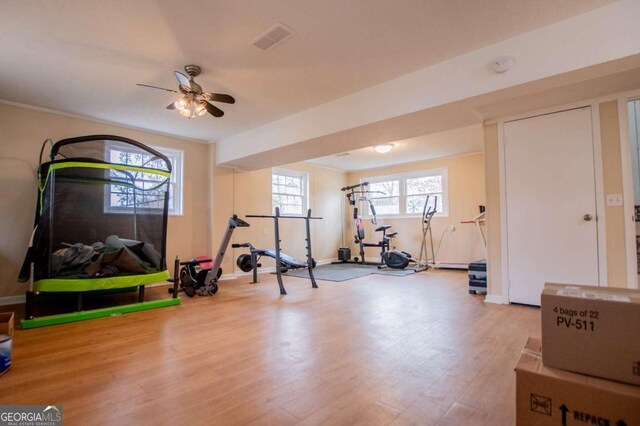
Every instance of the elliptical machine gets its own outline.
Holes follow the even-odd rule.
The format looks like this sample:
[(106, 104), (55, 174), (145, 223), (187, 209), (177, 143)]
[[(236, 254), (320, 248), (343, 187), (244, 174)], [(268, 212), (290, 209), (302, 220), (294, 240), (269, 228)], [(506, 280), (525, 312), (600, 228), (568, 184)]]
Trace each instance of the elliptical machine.
[[(425, 201), (421, 218), (422, 230), (422, 241), (419, 259), (414, 259), (411, 254), (404, 251), (389, 250), (382, 254), (382, 260), (387, 267), (394, 269), (404, 269), (411, 263), (415, 264), (413, 269), (417, 272), (430, 268), (435, 262), (435, 255), (431, 227), (431, 221), (437, 210), (437, 205), (438, 197), (435, 195), (433, 206), (429, 205), (430, 197), (428, 194)], [(428, 257), (427, 243), (427, 236), (429, 237), (431, 252), (431, 258)]]

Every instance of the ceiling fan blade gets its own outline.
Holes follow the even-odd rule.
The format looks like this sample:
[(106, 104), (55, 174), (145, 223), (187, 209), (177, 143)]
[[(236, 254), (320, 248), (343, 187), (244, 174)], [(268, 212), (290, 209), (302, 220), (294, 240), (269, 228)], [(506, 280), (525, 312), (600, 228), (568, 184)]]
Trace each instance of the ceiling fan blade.
[(178, 93), (177, 91), (156, 86), (149, 85), (137, 83), (136, 85), (138, 86), (152, 88), (167, 91), (169, 92)]
[(167, 109), (171, 110), (176, 109), (175, 102), (173, 102), (167, 106), (166, 109)]
[(191, 89), (190, 79), (183, 74), (177, 71), (173, 71), (180, 85), (183, 86), (188, 89)]
[(222, 94), (206, 92), (207, 93), (203, 93), (203, 96), (208, 98), (208, 100), (219, 102), (227, 103), (229, 104), (233, 104), (235, 103), (235, 99), (230, 95), (226, 94)]
[(209, 113), (215, 117), (222, 117), (225, 113), (220, 109), (206, 101), (204, 101), (205, 103), (205, 107)]

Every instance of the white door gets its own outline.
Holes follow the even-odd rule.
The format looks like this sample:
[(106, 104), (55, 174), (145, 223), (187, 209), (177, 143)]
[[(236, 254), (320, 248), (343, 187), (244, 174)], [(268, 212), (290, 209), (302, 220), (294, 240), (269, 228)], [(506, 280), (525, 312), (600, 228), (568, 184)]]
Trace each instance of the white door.
[(504, 123), (506, 203), (507, 211), (507, 240), (509, 295), (510, 302), (540, 305), (540, 295), (545, 282), (599, 285), (598, 247), (594, 161), (591, 109), (587, 107)]

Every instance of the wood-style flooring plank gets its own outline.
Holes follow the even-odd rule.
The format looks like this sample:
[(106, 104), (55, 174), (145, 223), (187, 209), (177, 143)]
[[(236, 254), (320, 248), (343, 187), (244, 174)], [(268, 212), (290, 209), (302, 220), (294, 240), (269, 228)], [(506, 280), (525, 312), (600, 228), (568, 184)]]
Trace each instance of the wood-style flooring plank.
[[(372, 275), (340, 283), (318, 281), (319, 289), (312, 289), (307, 279), (285, 277), (288, 296), (279, 296), (274, 275), (260, 275), (261, 284), (251, 285), (246, 277), (221, 282), (219, 292), (213, 297), (187, 298), (178, 306), (24, 331), (17, 329), (14, 339), (13, 369), (0, 378), (0, 404), (62, 404), (65, 424), (149, 424), (356, 425), (432, 425), (437, 424), (512, 425), (515, 418), (515, 376), (513, 370), (527, 336), (540, 336), (539, 310), (534, 308), (486, 304), (483, 297), (467, 294), (467, 272), (433, 270), (404, 277)], [(166, 297), (166, 289), (161, 287), (147, 290), (149, 298)]]

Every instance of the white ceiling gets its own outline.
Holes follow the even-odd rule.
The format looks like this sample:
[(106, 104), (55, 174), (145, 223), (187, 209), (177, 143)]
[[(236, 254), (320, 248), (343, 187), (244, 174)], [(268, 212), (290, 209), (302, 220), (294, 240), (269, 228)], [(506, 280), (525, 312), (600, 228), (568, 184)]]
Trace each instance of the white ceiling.
[[(393, 142), (394, 148), (390, 153), (378, 154), (372, 146), (348, 151), (349, 155), (343, 156), (339, 154), (321, 157), (305, 161), (313, 164), (346, 171), (354, 171), (466, 154), (482, 151), (482, 124), (466, 125), (460, 123), (480, 123), (484, 120), (490, 120), (540, 110), (559, 105), (565, 105), (612, 94), (633, 90), (640, 87), (640, 57), (634, 56), (618, 62), (616, 72), (598, 77), (593, 77), (611, 68), (611, 64), (605, 64), (565, 75), (539, 81), (507, 90), (514, 97), (502, 98), (500, 93), (495, 93), (488, 97), (482, 97), (483, 102), (476, 105), (473, 99), (466, 101), (467, 105), (452, 108), (444, 114), (430, 116), (431, 120), (442, 124), (454, 118), (453, 130), (440, 131), (424, 136)], [(472, 110), (476, 114), (468, 114)], [(262, 154), (263, 158), (268, 154)]]
[[(70, 113), (204, 141), (221, 140), (267, 123), (461, 54), (607, 4), (614, 0), (404, 0), (395, 2), (386, 0), (347, 1), (341, 0), (247, 0), (241, 1), (113, 0), (15, 1), (0, 1), (0, 99)], [(136, 82), (174, 88), (176, 84), (172, 72), (190, 62), (203, 66), (203, 75), (197, 80), (205, 90), (232, 94), (238, 100), (235, 105), (219, 104), (226, 113), (223, 118), (206, 117), (190, 120), (164, 108), (173, 99), (170, 93), (137, 87)], [(295, 36), (266, 53), (250, 43), (278, 20), (298, 31)]]
[(383, 154), (376, 152), (373, 147), (369, 147), (329, 156), (322, 157), (307, 161), (307, 163), (333, 168), (345, 171), (354, 171), (419, 161), (428, 160), (478, 152), (482, 151), (483, 134), (481, 124), (469, 126), (409, 139), (393, 142), (393, 147), (390, 152)]

